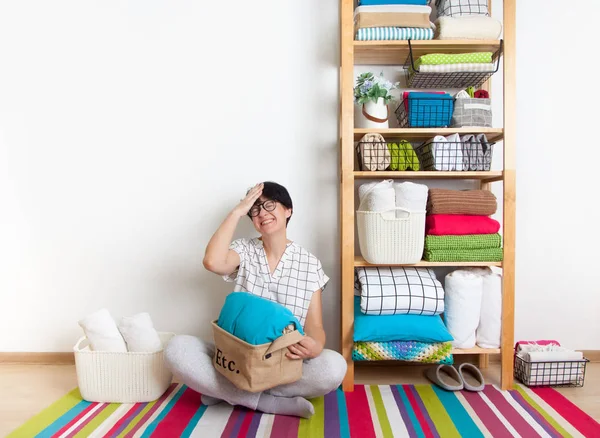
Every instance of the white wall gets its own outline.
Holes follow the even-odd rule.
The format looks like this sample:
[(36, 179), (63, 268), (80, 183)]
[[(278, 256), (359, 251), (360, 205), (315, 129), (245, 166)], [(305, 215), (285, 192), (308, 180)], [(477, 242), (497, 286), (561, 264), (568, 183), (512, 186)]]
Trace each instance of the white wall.
[[(228, 212), (255, 182), (272, 179), (288, 187), (296, 206), (288, 235), (318, 256), (332, 280), (324, 297), (329, 345), (337, 348), (339, 335), (338, 190), (338, 6), (333, 2), (231, 1), (227, 2), (169, 1), (21, 1), (0, 4), (0, 289), (0, 351), (68, 351), (81, 332), (77, 320), (104, 305), (117, 317), (148, 310), (160, 330), (211, 336), (209, 320), (215, 318), (231, 285), (204, 270), (201, 263), (207, 241)], [(244, 220), (238, 235), (256, 235), (248, 219)]]
[[(290, 225), (290, 237), (318, 255), (332, 280), (325, 296), (326, 327), (330, 347), (338, 347), (339, 327), (338, 125), (338, 2), (232, 1), (225, 3), (147, 1), (25, 1), (0, 4), (0, 290), (0, 351), (68, 351), (81, 332), (76, 320), (104, 305), (117, 317), (148, 310), (159, 329), (210, 337), (209, 319), (215, 317), (230, 286), (203, 269), (200, 262), (209, 236), (249, 185), (270, 178), (289, 187), (297, 211)], [(600, 4), (587, 0), (569, 9), (518, 1), (518, 153), (516, 338), (556, 338), (572, 348), (600, 349), (600, 287), (594, 274), (600, 238), (592, 231), (600, 216), (592, 188), (597, 183), (595, 167), (600, 155), (589, 128), (579, 135), (576, 128), (596, 125), (594, 104), (600, 95), (592, 68), (585, 72), (576, 65), (593, 48), (594, 30), (580, 24), (600, 11)], [(254, 234), (247, 220), (238, 235)]]

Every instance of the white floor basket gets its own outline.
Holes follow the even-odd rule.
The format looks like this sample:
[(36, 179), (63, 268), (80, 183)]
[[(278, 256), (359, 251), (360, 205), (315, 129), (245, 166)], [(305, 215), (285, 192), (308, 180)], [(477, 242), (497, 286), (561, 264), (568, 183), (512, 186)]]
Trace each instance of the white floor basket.
[[(357, 211), (357, 224), (360, 249), (363, 257), (368, 263), (377, 264), (411, 264), (419, 262), (423, 256), (425, 228), (425, 211), (417, 212), (399, 208), (384, 212)], [(397, 217), (396, 212), (400, 212), (401, 217)]]
[(150, 353), (136, 352), (106, 352), (90, 350), (87, 338), (83, 336), (74, 347), (75, 362), (79, 389), (83, 398), (88, 401), (95, 402), (128, 403), (150, 402), (159, 398), (169, 386), (172, 380), (172, 375), (164, 361), (164, 347), (175, 334), (162, 332), (159, 335), (163, 344), (163, 349), (157, 352)]

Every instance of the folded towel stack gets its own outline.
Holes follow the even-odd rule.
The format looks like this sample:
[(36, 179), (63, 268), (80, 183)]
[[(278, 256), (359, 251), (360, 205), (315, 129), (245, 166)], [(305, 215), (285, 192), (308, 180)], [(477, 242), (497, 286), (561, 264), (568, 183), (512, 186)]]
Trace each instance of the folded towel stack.
[(498, 39), (502, 31), (502, 26), (501, 22), (491, 17), (489, 13), (487, 0), (439, 0), (436, 2), (438, 19), (436, 21), (436, 30), (435, 39)]
[(394, 210), (396, 207), (416, 212), (422, 212), (426, 211), (428, 188), (426, 185), (409, 182), (398, 183), (391, 180), (382, 180), (384, 181), (362, 184), (359, 188), (359, 211), (385, 212)]
[(356, 9), (354, 15), (355, 39), (359, 41), (388, 40), (428, 40), (433, 39), (434, 32), (430, 19), (431, 9), (427, 4), (427, 0), (362, 0)]
[(465, 261), (501, 261), (503, 256), (501, 237), (498, 233), (501, 225), (496, 221), (488, 217), (496, 212), (497, 206), (497, 199), (489, 190), (452, 190), (431, 188), (429, 192), (427, 207), (426, 230), (424, 259), (430, 261), (446, 262)]

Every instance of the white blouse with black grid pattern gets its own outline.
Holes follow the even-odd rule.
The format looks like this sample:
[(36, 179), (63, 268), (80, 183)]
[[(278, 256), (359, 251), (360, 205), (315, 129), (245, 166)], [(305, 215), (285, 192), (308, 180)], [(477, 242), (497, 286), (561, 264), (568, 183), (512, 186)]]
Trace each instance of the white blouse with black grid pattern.
[(262, 240), (255, 238), (251, 239), (243, 238), (232, 242), (229, 248), (237, 252), (240, 258), (240, 265), (231, 275), (222, 277), (229, 282), (235, 282), (234, 292), (242, 291), (251, 293), (279, 303), (290, 309), (302, 326), (304, 326), (308, 309), (313, 295), (319, 289), (323, 290), (329, 279), (322, 269), (321, 263), (315, 256), (299, 245), (293, 242), (288, 244), (273, 274), (271, 274)]

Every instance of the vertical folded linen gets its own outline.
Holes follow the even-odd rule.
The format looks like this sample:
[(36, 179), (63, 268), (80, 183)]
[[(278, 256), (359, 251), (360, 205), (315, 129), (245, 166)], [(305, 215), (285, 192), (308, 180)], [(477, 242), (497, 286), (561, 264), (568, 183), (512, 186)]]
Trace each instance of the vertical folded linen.
[(476, 343), (476, 330), (480, 321), (483, 280), (481, 276), (465, 270), (456, 270), (445, 276), (445, 310), (444, 314), (446, 326), (453, 337), (452, 345), (456, 348), (473, 348)]
[(121, 352), (127, 352), (127, 348), (124, 340), (115, 322), (109, 312), (106, 308), (102, 308), (80, 320), (78, 323), (83, 330), (89, 342), (90, 349), (94, 351)]
[(119, 330), (125, 341), (129, 352), (155, 352), (161, 350), (162, 343), (149, 314), (145, 312), (131, 316), (123, 317), (118, 326)]

